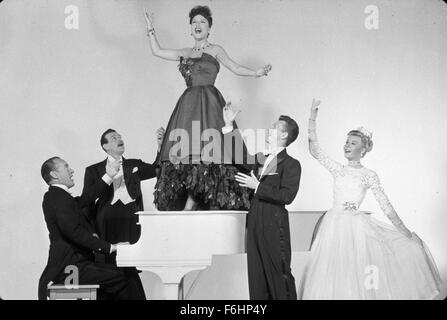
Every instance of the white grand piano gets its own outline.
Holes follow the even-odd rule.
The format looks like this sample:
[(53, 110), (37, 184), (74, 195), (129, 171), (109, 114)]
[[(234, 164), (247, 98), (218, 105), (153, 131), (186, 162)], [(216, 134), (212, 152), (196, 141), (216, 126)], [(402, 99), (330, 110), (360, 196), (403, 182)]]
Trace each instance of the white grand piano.
[[(143, 271), (151, 271), (160, 277), (164, 286), (164, 295), (166, 299), (248, 299), (248, 285), (246, 275), (245, 232), (246, 211), (146, 211), (138, 212), (141, 229), (141, 237), (136, 244), (119, 246), (117, 252), (117, 265), (121, 267), (134, 266)], [(290, 212), (290, 217), (292, 252), (292, 272), (298, 281), (307, 257), (307, 251), (315, 224), (322, 213), (318, 212)], [(189, 273), (194, 276), (193, 281), (183, 281), (184, 285), (188, 286), (186, 295), (184, 287), (179, 292), (179, 286), (184, 276)], [(232, 286), (237, 288), (228, 288)]]

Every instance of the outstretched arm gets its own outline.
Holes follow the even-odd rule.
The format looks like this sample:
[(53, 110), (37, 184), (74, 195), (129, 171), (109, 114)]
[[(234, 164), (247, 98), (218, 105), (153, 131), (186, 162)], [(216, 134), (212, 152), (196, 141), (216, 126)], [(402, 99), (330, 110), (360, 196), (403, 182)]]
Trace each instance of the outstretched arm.
[(139, 176), (140, 180), (145, 180), (150, 179), (156, 177), (156, 172), (157, 166), (155, 162), (151, 164), (145, 162), (141, 160), (136, 160), (138, 161), (134, 164), (138, 169), (135, 173)]
[[(259, 166), (260, 162), (264, 162), (265, 156), (260, 153), (253, 155), (249, 153), (244, 140), (239, 130), (239, 129), (234, 130), (234, 121), (240, 110), (234, 111), (232, 107), (231, 102), (227, 102), (226, 106), (223, 109), (223, 118), (226, 126), (222, 128), (223, 138), (223, 144), (225, 145), (224, 152), (231, 151), (231, 162), (240, 170), (247, 172), (254, 170)], [(226, 154), (223, 158), (227, 158)]]
[(311, 114), (309, 120), (308, 134), (309, 142), (309, 150), (311, 155), (333, 174), (337, 173), (341, 168), (341, 164), (333, 160), (323, 151), (319, 145), (316, 129), (316, 121), (318, 113), (318, 106), (320, 105), (321, 101), (313, 99), (311, 109)]
[(270, 72), (272, 68), (270, 64), (266, 65), (263, 67), (256, 70), (253, 70), (247, 67), (241, 65), (232, 60), (221, 46), (215, 44), (216, 52), (216, 57), (218, 61), (235, 74), (241, 76), (247, 76), (256, 77), (267, 76), (269, 72)]
[(166, 60), (179, 61), (181, 56), (185, 56), (186, 52), (186, 49), (166, 49), (161, 47), (156, 36), (154, 27), (152, 19), (146, 10), (144, 13), (147, 25), (147, 34), (149, 38), (151, 48), (153, 55), (161, 58)]
[(410, 238), (413, 236), (411, 231), (405, 226), (403, 222), (397, 214), (384, 191), (377, 174), (375, 172), (371, 172), (368, 177), (369, 179), (369, 183), (370, 187), (373, 192), (375, 198), (379, 204), (382, 210), (398, 231), (399, 230), (403, 234)]

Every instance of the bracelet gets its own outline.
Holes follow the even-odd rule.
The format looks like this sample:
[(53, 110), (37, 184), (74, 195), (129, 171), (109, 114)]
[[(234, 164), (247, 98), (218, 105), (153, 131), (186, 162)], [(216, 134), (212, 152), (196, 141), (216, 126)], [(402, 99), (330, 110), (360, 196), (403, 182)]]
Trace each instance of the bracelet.
[(269, 70), (268, 66), (264, 66), (263, 70), (264, 68), (264, 76), (267, 76), (268, 74), (268, 68)]
[(155, 31), (155, 29), (153, 28), (147, 30), (147, 35), (149, 36), (150, 35), (154, 35)]

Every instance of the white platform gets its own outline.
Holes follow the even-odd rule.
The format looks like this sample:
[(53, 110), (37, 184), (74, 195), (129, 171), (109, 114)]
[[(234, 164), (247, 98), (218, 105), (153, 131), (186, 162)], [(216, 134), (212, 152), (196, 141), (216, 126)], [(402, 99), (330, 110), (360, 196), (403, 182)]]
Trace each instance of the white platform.
[[(141, 239), (135, 244), (127, 246), (119, 246), (117, 254), (117, 266), (135, 266), (140, 270), (153, 272), (160, 277), (164, 285), (164, 299), (247, 299), (248, 295), (246, 269), (245, 240), (245, 224), (247, 211), (196, 211), (192, 212), (174, 211), (147, 211), (138, 213), (142, 231)], [(291, 231), (291, 240), (293, 253), (292, 262), (292, 271), (298, 282), (315, 225), (322, 212), (292, 212), (289, 216)], [(182, 290), (179, 292), (179, 285), (186, 273), (189, 275), (184, 278)]]
[(190, 271), (201, 269), (210, 266), (213, 254), (231, 254), (244, 253), (245, 223), (246, 211), (198, 211), (192, 212), (170, 211), (156, 212), (138, 212), (142, 231), (140, 240), (135, 244), (127, 246), (119, 246), (117, 254), (117, 266), (135, 266), (141, 270), (154, 272), (161, 278), (165, 286), (165, 298), (170, 299), (178, 299), (178, 286), (183, 276)]

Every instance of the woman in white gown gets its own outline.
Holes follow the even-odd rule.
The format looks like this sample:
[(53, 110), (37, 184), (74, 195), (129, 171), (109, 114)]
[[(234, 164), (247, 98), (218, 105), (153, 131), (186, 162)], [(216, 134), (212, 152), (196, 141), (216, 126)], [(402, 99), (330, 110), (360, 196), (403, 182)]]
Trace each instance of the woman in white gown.
[[(319, 161), (334, 176), (333, 207), (325, 214), (311, 248), (310, 259), (307, 265), (298, 290), (298, 298), (305, 299), (430, 299), (436, 296), (442, 283), (436, 266), (427, 247), (417, 235), (409, 231), (396, 213), (384, 192), (376, 173), (362, 166), (360, 159), (372, 149), (371, 134), (362, 128), (349, 132), (344, 149), (348, 163), (343, 165), (331, 159), (323, 152), (318, 143), (316, 131), (316, 119), (320, 102), (313, 100), (309, 125), (309, 147), (311, 155)], [(392, 223), (392, 227), (373, 218), (366, 212), (358, 211), (368, 189), (371, 189), (382, 210)]]

